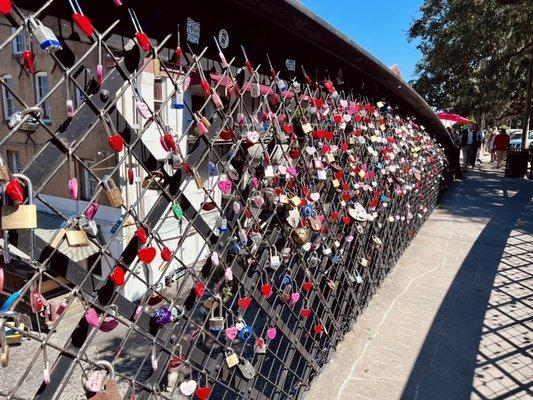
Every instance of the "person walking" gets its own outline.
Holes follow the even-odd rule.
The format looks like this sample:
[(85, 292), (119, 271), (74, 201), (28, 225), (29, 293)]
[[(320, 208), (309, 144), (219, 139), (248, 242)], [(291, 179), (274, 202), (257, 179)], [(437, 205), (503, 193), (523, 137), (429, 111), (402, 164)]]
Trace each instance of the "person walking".
[(508, 135), (506, 130), (502, 128), (499, 133), (495, 138), (493, 147), (495, 155), (496, 163), (496, 167), (498, 170), (501, 166), (501, 162), (505, 162), (509, 145), (510, 140), (510, 136)]
[(462, 151), (463, 157), (462, 167), (464, 171), (468, 166), (474, 167), (478, 149), (481, 142), (481, 139), (476, 124), (471, 124), (468, 128), (464, 129), (461, 135), (461, 141), (460, 146)]
[(491, 163), (495, 162), (494, 146), (494, 142), (496, 135), (497, 137), (498, 131), (496, 127), (490, 132), (490, 137), (488, 141), (487, 140), (487, 145), (488, 151), (490, 155), (491, 159), (490, 160)]

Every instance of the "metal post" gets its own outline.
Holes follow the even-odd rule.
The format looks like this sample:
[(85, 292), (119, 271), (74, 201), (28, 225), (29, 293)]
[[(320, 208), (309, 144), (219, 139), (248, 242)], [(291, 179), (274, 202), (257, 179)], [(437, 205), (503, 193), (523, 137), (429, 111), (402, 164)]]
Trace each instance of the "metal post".
[(524, 106), (524, 112), (522, 124), (522, 130), (523, 128), (522, 137), (522, 142), (521, 146), (524, 150), (526, 147), (526, 142), (529, 129), (529, 125), (531, 110), (531, 103), (533, 92), (533, 52), (528, 55), (529, 62), (528, 69), (528, 79), (526, 91), (526, 98)]

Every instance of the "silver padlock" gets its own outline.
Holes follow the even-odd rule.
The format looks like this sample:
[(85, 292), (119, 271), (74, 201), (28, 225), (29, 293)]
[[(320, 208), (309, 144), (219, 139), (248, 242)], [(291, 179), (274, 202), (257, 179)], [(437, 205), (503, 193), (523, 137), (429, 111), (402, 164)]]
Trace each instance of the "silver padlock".
[(20, 111), (18, 111), (9, 116), (6, 122), (9, 128), (10, 129), (14, 129), (17, 125), (21, 124), (18, 129), (18, 130), (26, 132), (35, 132), (40, 125), (38, 121), (43, 115), (43, 109), (39, 107), (30, 107)]
[(44, 25), (40, 20), (37, 20), (30, 16), (29, 19), (29, 23), (33, 34), (39, 43), (42, 50), (50, 53), (51, 52), (63, 49), (62, 45), (52, 30)]
[[(215, 299), (218, 304), (218, 307), (213, 307), (211, 310), (211, 315), (209, 321), (209, 329), (213, 331), (220, 331), (224, 329), (225, 319), (224, 321), (223, 313), (222, 298), (221, 300), (220, 296), (216, 296)], [(215, 315), (215, 314), (218, 309), (218, 315)]]

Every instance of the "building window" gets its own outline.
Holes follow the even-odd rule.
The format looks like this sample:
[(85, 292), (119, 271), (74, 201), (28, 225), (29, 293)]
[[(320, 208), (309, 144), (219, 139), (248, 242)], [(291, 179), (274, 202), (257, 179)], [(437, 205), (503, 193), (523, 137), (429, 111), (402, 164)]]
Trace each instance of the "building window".
[[(25, 45), (25, 33), (23, 29), (20, 33), (18, 33), (12, 41), (12, 49), (13, 55), (18, 56), (22, 55)], [(16, 29), (17, 28), (12, 28), (12, 33), (15, 33)]]
[[(36, 100), (39, 104), (49, 93), (49, 84), (48, 75), (44, 72), (38, 72), (35, 77), (36, 93)], [(48, 98), (40, 105), (42, 108), (44, 113), (42, 118), (43, 122), (50, 123), (51, 121), (51, 117), (50, 102)]]
[[(165, 81), (162, 79), (155, 79), (154, 82), (154, 112), (158, 112), (163, 106), (165, 99), (166, 95), (165, 86)], [(163, 109), (159, 115), (163, 120), (165, 117), (165, 110)]]
[(91, 168), (96, 162), (88, 160), (83, 160), (85, 167), (82, 165), (80, 165), (82, 181), (81, 186), (82, 192), (81, 190), (82, 200), (90, 200), (93, 196), (96, 190), (98, 184), (98, 180), (91, 174), (87, 168)]
[(15, 111), (15, 102), (12, 93), (7, 90), (6, 86), (12, 89), (12, 79), (11, 75), (5, 75), (2, 77), (5, 83), (2, 87), (2, 95), (3, 105), (4, 119), (7, 120)]
[(15, 174), (21, 172), (20, 156), (18, 151), (14, 151), (8, 150), (6, 151), (7, 163), (8, 167), (11, 172)]

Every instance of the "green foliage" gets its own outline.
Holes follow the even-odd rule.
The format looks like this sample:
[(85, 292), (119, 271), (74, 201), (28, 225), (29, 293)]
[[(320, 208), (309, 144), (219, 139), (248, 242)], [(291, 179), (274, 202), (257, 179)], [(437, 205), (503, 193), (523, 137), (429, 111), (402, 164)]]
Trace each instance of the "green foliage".
[(527, 76), (527, 60), (525, 56), (533, 50), (533, 0), (516, 0), (513, 5), (504, 5), (501, 0), (426, 0), (421, 8), (421, 17), (413, 22), (409, 32), (409, 39), (419, 41), (419, 48), (423, 56), (416, 69), (417, 79), (410, 84), (435, 107), (479, 119), (485, 114), (491, 124), (505, 122), (512, 118), (519, 119), (522, 114)]

